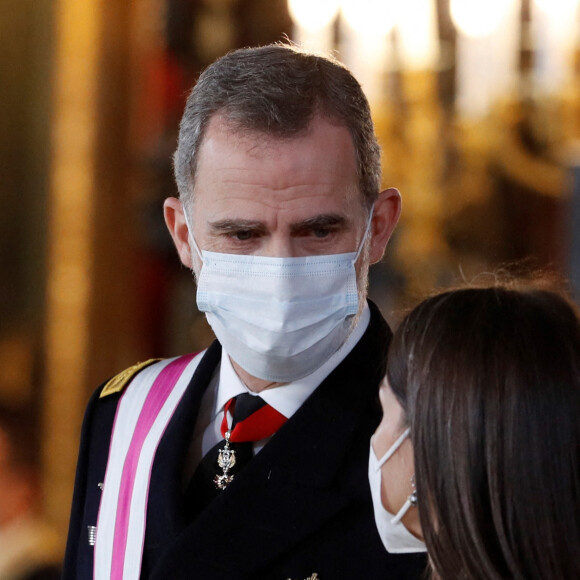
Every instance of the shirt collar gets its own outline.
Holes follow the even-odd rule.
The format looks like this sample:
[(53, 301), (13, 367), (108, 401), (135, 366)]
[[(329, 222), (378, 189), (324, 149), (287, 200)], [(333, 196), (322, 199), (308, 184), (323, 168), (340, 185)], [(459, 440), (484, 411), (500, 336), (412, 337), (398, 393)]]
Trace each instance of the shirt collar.
[[(370, 321), (370, 309), (366, 303), (355, 327), (351, 332), (343, 345), (321, 366), (309, 375), (298, 380), (277, 387), (264, 390), (259, 394), (264, 401), (287, 418), (291, 417), (314, 391), (339, 364), (344, 360), (361, 338), (366, 330)], [(223, 348), (222, 353), (219, 378), (218, 392), (213, 417), (222, 412), (228, 400), (242, 393), (248, 393), (253, 394), (237, 375), (227, 352)]]

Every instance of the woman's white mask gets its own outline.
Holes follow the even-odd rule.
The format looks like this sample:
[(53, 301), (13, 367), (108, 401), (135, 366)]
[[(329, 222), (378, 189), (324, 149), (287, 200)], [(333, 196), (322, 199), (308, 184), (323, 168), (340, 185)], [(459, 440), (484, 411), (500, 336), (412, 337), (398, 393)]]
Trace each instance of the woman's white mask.
[(411, 429), (407, 428), (388, 450), (381, 459), (377, 459), (371, 443), (370, 449), (368, 474), (376, 524), (381, 539), (388, 553), (402, 553), (425, 552), (426, 548), (425, 544), (408, 531), (406, 527), (400, 521), (407, 512), (416, 502), (416, 497), (414, 491), (408, 498), (396, 515), (392, 514), (384, 508), (381, 497), (382, 481), (382, 467), (386, 462), (397, 450), (408, 436)]

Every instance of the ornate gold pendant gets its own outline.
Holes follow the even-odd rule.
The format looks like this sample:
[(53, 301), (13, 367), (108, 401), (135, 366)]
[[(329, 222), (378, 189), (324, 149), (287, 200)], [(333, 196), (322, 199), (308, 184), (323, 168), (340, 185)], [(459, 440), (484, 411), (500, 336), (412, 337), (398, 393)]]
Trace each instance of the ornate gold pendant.
[(229, 442), (231, 434), (231, 430), (228, 430), (225, 435), (225, 447), (219, 451), (217, 463), (219, 467), (223, 470), (223, 474), (217, 474), (214, 479), (214, 483), (217, 489), (224, 490), (234, 480), (234, 475), (228, 473), (236, 465), (236, 458), (235, 451), (230, 448)]

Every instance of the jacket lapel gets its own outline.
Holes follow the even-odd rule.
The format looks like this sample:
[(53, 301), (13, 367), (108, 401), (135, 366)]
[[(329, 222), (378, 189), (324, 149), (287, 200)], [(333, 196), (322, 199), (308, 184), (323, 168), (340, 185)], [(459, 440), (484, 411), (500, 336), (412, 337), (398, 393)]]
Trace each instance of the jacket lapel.
[(347, 490), (349, 474), (340, 479), (336, 477), (349, 453), (361, 451), (352, 449), (365, 438), (365, 449), (380, 415), (377, 403), (377, 386), (384, 372), (384, 354), (390, 330), (375, 308), (371, 305), (373, 315), (366, 333), (346, 359), (316, 390), (291, 419), (279, 431), (222, 495), (213, 501), (170, 547), (156, 567), (152, 578), (188, 578), (192, 577), (221, 579), (250, 576), (319, 528), (352, 501), (352, 488)]
[(208, 349), (198, 367), (163, 436), (156, 453), (151, 477), (148, 504), (146, 548), (154, 548), (164, 544), (168, 538), (174, 536), (187, 525), (181, 506), (183, 469), (189, 446), (203, 395), (221, 358), (221, 345), (215, 340)]

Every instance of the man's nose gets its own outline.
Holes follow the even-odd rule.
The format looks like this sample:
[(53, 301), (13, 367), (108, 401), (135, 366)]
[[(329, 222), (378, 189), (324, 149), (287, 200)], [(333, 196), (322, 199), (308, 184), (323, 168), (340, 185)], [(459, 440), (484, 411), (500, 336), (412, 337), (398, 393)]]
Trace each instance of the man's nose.
[(282, 235), (271, 235), (265, 240), (260, 253), (262, 256), (283, 258), (290, 257), (297, 257), (295, 245), (291, 237)]

